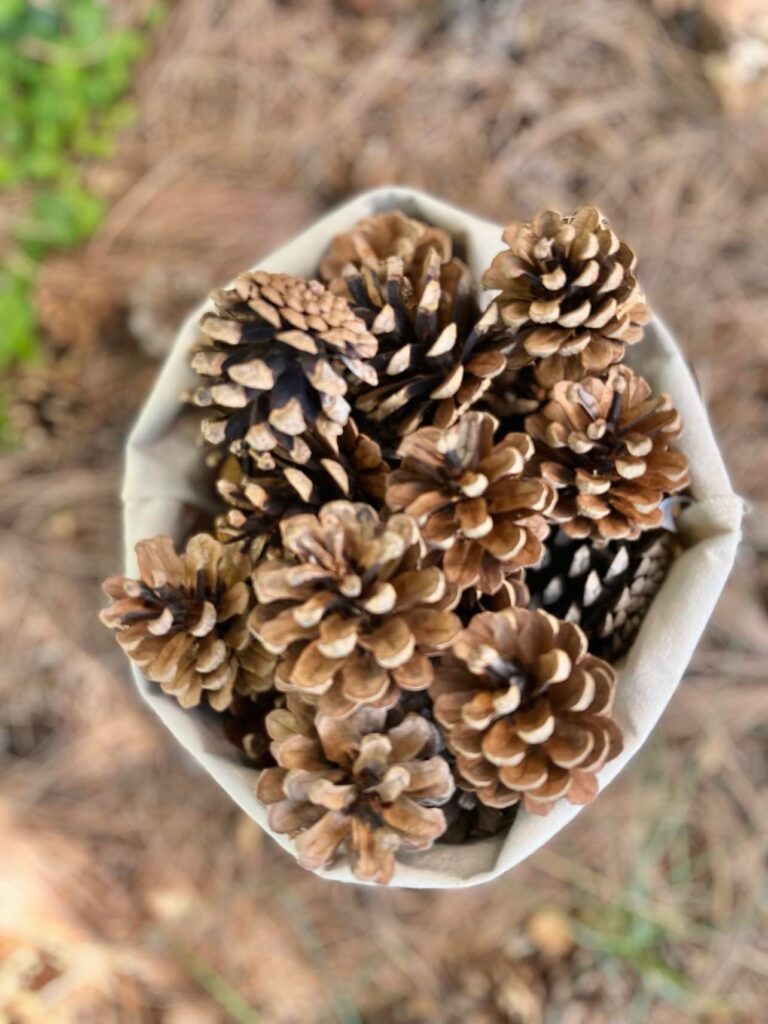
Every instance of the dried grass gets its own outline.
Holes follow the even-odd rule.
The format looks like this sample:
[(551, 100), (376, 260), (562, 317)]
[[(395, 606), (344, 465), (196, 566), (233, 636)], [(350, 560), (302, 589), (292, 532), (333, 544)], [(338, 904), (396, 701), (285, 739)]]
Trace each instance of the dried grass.
[[(744, 82), (733, 69), (739, 41), (758, 28), (731, 4), (694, 2), (625, 0), (368, 3), (364, 0), (178, 0), (137, 83), (140, 118), (113, 162), (90, 169), (91, 181), (113, 204), (104, 226), (82, 254), (50, 261), (41, 288), (41, 314), (55, 346), (73, 345), (104, 366), (120, 352), (119, 398), (93, 418), (87, 445), (72, 444), (53, 460), (25, 447), (0, 461), (0, 829), (4, 859), (0, 906), (0, 1018), (23, 1024), (112, 1020), (185, 1024), (385, 1021), (655, 1024), (759, 1024), (768, 1001), (765, 894), (759, 887), (766, 856), (766, 626), (768, 519), (765, 460), (768, 168), (763, 79)], [(541, 205), (598, 201), (638, 249), (646, 288), (693, 358), (736, 481), (754, 505), (740, 567), (685, 681), (649, 746), (598, 803), (531, 861), (489, 887), (453, 894), (367, 891), (322, 883), (293, 866), (189, 763), (138, 705), (119, 654), (95, 624), (99, 579), (118, 564), (119, 437), (147, 386), (136, 344), (114, 321), (170, 325), (204, 282), (221, 280), (296, 231), (321, 208), (355, 190), (392, 180), (418, 185), (498, 219), (524, 215)], [(709, 24), (717, 28), (715, 51), (700, 52)]]

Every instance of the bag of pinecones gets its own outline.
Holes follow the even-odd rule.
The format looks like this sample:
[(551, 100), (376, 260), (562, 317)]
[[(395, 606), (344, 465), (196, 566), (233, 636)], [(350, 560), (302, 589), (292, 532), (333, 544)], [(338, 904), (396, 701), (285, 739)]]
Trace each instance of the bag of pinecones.
[(211, 297), (185, 324), (128, 442), (124, 495), (127, 568), (104, 584), (110, 602), (101, 615), (130, 659), (143, 696), (182, 744), (238, 804), (305, 867), (337, 880), (448, 888), (483, 882), (514, 866), (553, 836), (616, 775), (643, 743), (679, 682), (734, 560), (743, 506), (731, 488), (694, 381), (672, 337), (646, 305), (631, 250), (594, 206), (565, 215), (547, 209), (503, 229), (411, 189), (383, 189), (349, 202)]

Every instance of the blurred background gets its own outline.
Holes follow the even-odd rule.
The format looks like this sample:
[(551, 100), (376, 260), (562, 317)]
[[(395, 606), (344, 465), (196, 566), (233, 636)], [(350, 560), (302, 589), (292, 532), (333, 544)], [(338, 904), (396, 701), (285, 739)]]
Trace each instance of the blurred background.
[[(263, 0), (0, 0), (0, 722), (0, 1020), (9, 1024), (259, 1024), (417, 1024), (688, 1024), (765, 1024), (768, 1004), (765, 856), (768, 839), (768, 474), (768, 290), (768, 3), (764, 0)], [(738, 567), (685, 679), (650, 743), (614, 785), (545, 850), (493, 885), (460, 893), (376, 891), (321, 882), (295, 866), (196, 769), (137, 701), (122, 654), (97, 620), (100, 579), (119, 568), (119, 498), (123, 440), (186, 308), (340, 200), (361, 189), (393, 182), (418, 186), (500, 221), (596, 201), (640, 255), (640, 280), (692, 359), (736, 485), (752, 505)]]

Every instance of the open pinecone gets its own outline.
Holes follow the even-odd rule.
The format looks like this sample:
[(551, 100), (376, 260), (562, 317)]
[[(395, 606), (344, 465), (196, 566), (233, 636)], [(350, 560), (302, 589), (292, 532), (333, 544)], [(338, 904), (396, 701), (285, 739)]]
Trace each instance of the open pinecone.
[(423, 424), (447, 427), (478, 400), (507, 365), (506, 352), (512, 344), (508, 332), (500, 331), (498, 310), (494, 304), (481, 316), (469, 268), (456, 258), (444, 263), (435, 250), (429, 250), (419, 273), (408, 276), (402, 260), (392, 257), (376, 268), (350, 266), (344, 271), (353, 309), (377, 339), (378, 351), (372, 362), (380, 379), (377, 387), (358, 386), (354, 405), (384, 435), (405, 436)]
[(248, 635), (247, 618), (253, 599), (247, 580), (252, 564), (231, 547), (225, 547), (206, 533), (191, 538), (183, 555), (177, 554), (170, 538), (161, 536), (138, 543), (136, 549), (140, 580), (112, 576), (104, 582), (104, 590), (113, 602), (100, 613), (102, 622), (115, 631), (118, 643), (150, 680), (158, 683), (184, 707), (197, 706), (204, 692), (213, 708), (220, 711), (228, 707), (235, 692), (248, 695), (271, 688), (275, 659)]
[(498, 592), (509, 572), (538, 562), (542, 554), (542, 542), (549, 530), (542, 513), (548, 513), (557, 497), (551, 485), (538, 477), (522, 478), (535, 447), (525, 434), (509, 434), (495, 445), (493, 439), (497, 422), (490, 414), (469, 412), (447, 431), (426, 426), (403, 440), (399, 450), (403, 464), (389, 476), (386, 500), (391, 509), (404, 510), (420, 523), (425, 541), (432, 548), (444, 552), (443, 567), (447, 579), (461, 588), (473, 586), (488, 594)]
[(650, 604), (663, 582), (678, 546), (677, 536), (665, 530), (648, 531), (635, 541), (618, 540), (603, 544), (572, 538), (559, 529), (547, 543), (541, 565), (528, 573), (526, 578), (531, 592), (531, 606), (542, 608), (559, 618), (577, 623), (587, 636), (590, 652), (613, 663), (623, 656), (632, 644)]
[(394, 705), (401, 690), (425, 690), (433, 681), (432, 657), (451, 643), (462, 626), (457, 616), (448, 610), (459, 599), (437, 566), (421, 567), (422, 542), (416, 522), (408, 516), (395, 515), (383, 522), (371, 506), (338, 501), (324, 506), (317, 515), (297, 515), (281, 523), (285, 558), (260, 563), (252, 576), (257, 602), (249, 621), (251, 630), (267, 649), (281, 656), (276, 672), (276, 685), (283, 690), (297, 690), (327, 713), (344, 717), (363, 704), (385, 709)]
[(586, 375), (600, 372), (623, 357), (625, 345), (640, 341), (650, 314), (633, 273), (636, 261), (631, 249), (617, 238), (603, 215), (594, 207), (584, 206), (568, 217), (551, 210), (540, 211), (530, 223), (512, 222), (502, 236), (509, 247), (497, 255), (483, 277), (483, 287), (501, 290), (497, 300), (503, 321), (515, 331), (516, 347), (510, 358), (510, 367), (522, 366), (535, 361), (537, 381), (548, 387), (561, 380), (578, 380)]
[(511, 609), (475, 615), (442, 662), (435, 687), (434, 715), (445, 730), (448, 745), (456, 757), (456, 769), (485, 805), (502, 808), (522, 801), (526, 809), (545, 815), (562, 796), (576, 804), (589, 802), (599, 790), (595, 772), (622, 750), (621, 734), (610, 716), (615, 684), (615, 671), (605, 662), (587, 652), (587, 639), (577, 625), (557, 620), (542, 610)]
[(333, 295), (318, 283), (285, 275), (257, 271), (239, 275), (232, 288), (212, 293), (216, 311), (204, 314), (200, 326), (207, 337), (193, 355), (192, 366), (201, 376), (213, 378), (192, 395), (196, 405), (215, 408), (215, 415), (203, 421), (203, 436), (214, 445), (241, 442), (256, 452), (271, 451), (279, 445), (297, 462), (305, 462), (311, 455), (302, 437), (310, 426), (333, 446), (349, 417), (346, 372), (375, 385), (376, 373), (367, 361), (376, 353), (376, 341), (342, 297)]
[(350, 263), (359, 269), (368, 268), (378, 273), (381, 262), (395, 256), (402, 262), (406, 276), (419, 271), (425, 258), (430, 250), (436, 252), (443, 263), (452, 258), (453, 243), (450, 234), (445, 230), (408, 217), (400, 211), (394, 210), (363, 218), (350, 230), (339, 234), (332, 241), (319, 269), (321, 278), (326, 281), (329, 289), (336, 294), (348, 295), (344, 271)]
[(387, 728), (385, 711), (365, 707), (343, 722), (325, 714), (314, 715), (314, 709), (294, 695), (289, 695), (287, 708), (271, 712), (266, 722), (278, 766), (262, 772), (256, 793), (269, 809), (269, 826), (277, 832), (295, 835), (299, 864), (313, 870), (331, 865), (341, 848), (348, 852), (355, 875), (362, 880), (385, 884), (392, 878), (397, 850), (427, 850), (447, 826), (440, 806), (450, 798), (455, 788), (447, 761), (434, 753), (440, 740), (435, 727), (417, 714), (408, 714), (398, 725)]
[(231, 509), (216, 519), (216, 534), (221, 541), (238, 543), (256, 560), (278, 540), (281, 520), (289, 515), (316, 510), (322, 505), (337, 499), (383, 502), (389, 465), (383, 460), (378, 444), (358, 430), (351, 419), (344, 427), (336, 451), (318, 436), (310, 434), (305, 438), (312, 457), (298, 466), (280, 448), (259, 454), (243, 449), (239, 458), (231, 456), (222, 463), (216, 489)]
[(670, 444), (681, 432), (681, 419), (666, 395), (653, 396), (649, 384), (625, 365), (611, 368), (605, 381), (592, 376), (578, 383), (561, 382), (553, 387), (551, 400), (539, 412), (526, 419), (526, 429), (536, 442), (537, 462), (541, 475), (558, 489), (557, 504), (550, 514), (572, 538), (592, 537), (607, 540), (638, 537), (641, 531), (658, 528), (662, 521), (661, 499), (688, 485), (687, 459), (681, 453), (670, 451)]

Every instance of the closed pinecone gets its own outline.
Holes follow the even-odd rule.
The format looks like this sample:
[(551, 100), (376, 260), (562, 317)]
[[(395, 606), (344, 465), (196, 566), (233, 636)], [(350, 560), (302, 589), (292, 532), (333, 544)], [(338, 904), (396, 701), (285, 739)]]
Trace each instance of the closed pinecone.
[(162, 536), (139, 542), (136, 547), (140, 580), (112, 576), (104, 582), (104, 590), (113, 602), (100, 613), (102, 622), (115, 631), (118, 643), (149, 679), (160, 684), (165, 692), (173, 695), (182, 707), (196, 706), (205, 692), (212, 708), (221, 711), (229, 706), (235, 692), (248, 696), (270, 688), (275, 658), (248, 634), (247, 619), (253, 598), (247, 580), (252, 564), (231, 547), (225, 547), (206, 533), (191, 537), (184, 554), (177, 554), (170, 538)]
[(536, 443), (538, 465), (542, 476), (558, 489), (558, 499), (551, 515), (571, 537), (609, 540), (638, 537), (642, 531), (658, 528), (663, 520), (662, 498), (688, 485), (687, 459), (681, 453), (670, 450), (670, 443), (681, 434), (681, 422), (667, 395), (654, 396), (648, 383), (624, 365), (610, 369), (605, 381), (592, 376), (578, 383), (561, 382), (552, 389), (550, 401), (536, 414), (526, 418), (526, 429)]
[(258, 270), (240, 275), (231, 289), (218, 291), (211, 296), (217, 311), (204, 314), (200, 324), (206, 338), (192, 357), (192, 366), (201, 376), (212, 379), (193, 394), (193, 401), (202, 407), (213, 407), (216, 415), (203, 421), (203, 435), (213, 444), (241, 443), (256, 452), (270, 451), (281, 445), (295, 462), (305, 462), (311, 455), (302, 437), (310, 427), (333, 446), (350, 414), (345, 371), (374, 385), (377, 377), (368, 360), (376, 353), (376, 342), (344, 298), (333, 295), (317, 282)]
[(279, 540), (280, 521), (290, 515), (315, 510), (329, 501), (340, 499), (373, 501), (377, 505), (383, 504), (388, 465), (383, 459), (378, 444), (358, 430), (353, 421), (349, 420), (342, 431), (336, 451), (318, 436), (307, 435), (306, 440), (312, 454), (307, 462), (297, 466), (280, 448), (271, 452), (253, 453), (243, 450), (239, 459), (232, 455), (222, 463), (217, 488), (220, 495), (232, 508), (216, 519), (216, 533), (220, 540), (241, 544), (255, 562)]
[(461, 629), (460, 619), (448, 610), (457, 600), (439, 567), (421, 567), (422, 542), (417, 525), (410, 516), (396, 515), (383, 522), (369, 505), (336, 501), (324, 506), (317, 515), (295, 515), (281, 525), (285, 557), (260, 564), (252, 574), (257, 604), (250, 617), (250, 628), (267, 649), (281, 656), (276, 672), (276, 685), (283, 690), (296, 690), (317, 703), (320, 711), (344, 717), (365, 703), (387, 709), (396, 703), (401, 690), (425, 690), (434, 679), (431, 657), (451, 643)]
[(617, 238), (600, 211), (587, 205), (568, 217), (551, 210), (540, 211), (530, 223), (512, 222), (502, 235), (508, 247), (496, 256), (483, 278), (485, 288), (501, 290), (497, 300), (503, 321), (515, 332), (517, 343), (509, 361), (512, 367), (535, 362), (538, 382), (548, 387), (561, 380), (578, 380), (586, 375), (600, 372), (623, 357), (625, 345), (640, 341), (650, 314), (634, 275), (636, 259), (631, 249)]
[(543, 515), (551, 509), (556, 497), (553, 486), (538, 477), (522, 478), (534, 450), (532, 441), (525, 434), (509, 434), (495, 445), (493, 438), (497, 423), (489, 414), (469, 412), (446, 432), (427, 426), (404, 439), (399, 450), (403, 464), (388, 477), (387, 502), (392, 509), (404, 510), (420, 523), (425, 541), (432, 548), (445, 551), (442, 565), (447, 579), (461, 588), (472, 587), (494, 595), (501, 587), (507, 573), (538, 562), (542, 554), (542, 542), (549, 530)]
[(442, 261), (435, 250), (428, 251), (421, 273), (409, 278), (401, 259), (390, 258), (377, 269), (348, 267), (345, 273), (353, 310), (366, 323), (378, 342), (378, 351), (372, 361), (379, 379), (378, 387), (358, 386), (354, 406), (386, 436), (405, 436), (424, 424), (446, 427), (478, 401), (507, 363), (505, 352), (511, 344), (508, 332), (499, 331), (499, 313), (493, 304), (482, 316), (475, 297), (471, 272), (460, 260)]
[(540, 610), (511, 609), (499, 612), (486, 612), (474, 617), (443, 660), (434, 691), (434, 714), (445, 731), (448, 745), (455, 755), (457, 772), (487, 806), (502, 808), (522, 801), (526, 809), (545, 815), (562, 796), (575, 804), (590, 802), (598, 791), (596, 772), (622, 750), (621, 734), (610, 716), (616, 676), (609, 664), (588, 653), (586, 637), (577, 625), (561, 621)]
[(425, 258), (430, 250), (435, 251), (443, 263), (451, 260), (453, 247), (450, 234), (445, 230), (408, 217), (400, 211), (394, 210), (362, 218), (351, 231), (342, 232), (333, 239), (327, 252), (320, 264), (320, 275), (331, 291), (337, 294), (348, 295), (344, 269), (350, 264), (361, 269), (366, 267), (378, 273), (381, 262), (395, 256), (402, 262), (406, 275), (418, 274)]
[(262, 772), (256, 794), (269, 808), (269, 826), (277, 832), (295, 836), (299, 864), (313, 871), (331, 865), (342, 849), (349, 855), (354, 873), (362, 880), (386, 884), (393, 875), (397, 850), (427, 850), (445, 829), (445, 818), (439, 806), (450, 798), (455, 788), (447, 761), (434, 753), (436, 728), (424, 718), (411, 712), (397, 726), (387, 727), (385, 711), (365, 707), (343, 722), (321, 713), (314, 717), (312, 708), (295, 695), (288, 695), (288, 708), (270, 713), (266, 722), (278, 767)]
[(577, 623), (586, 634), (591, 653), (610, 662), (616, 661), (627, 652), (635, 637), (650, 604), (664, 580), (678, 545), (675, 535), (665, 530), (649, 531), (635, 541), (614, 541), (601, 545), (588, 540), (573, 539), (559, 529), (548, 543), (540, 566), (528, 573), (527, 580), (531, 593), (531, 606), (542, 608), (558, 618)]

